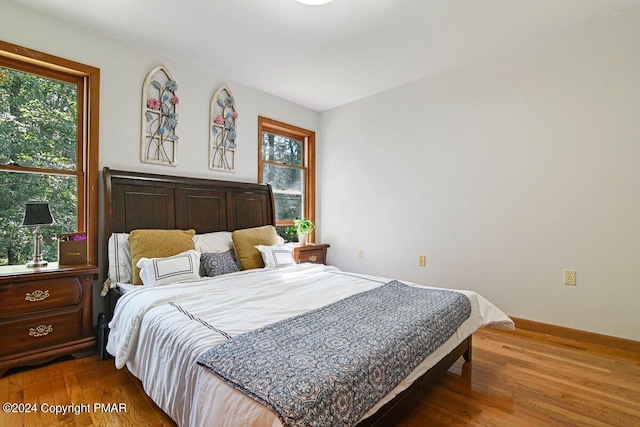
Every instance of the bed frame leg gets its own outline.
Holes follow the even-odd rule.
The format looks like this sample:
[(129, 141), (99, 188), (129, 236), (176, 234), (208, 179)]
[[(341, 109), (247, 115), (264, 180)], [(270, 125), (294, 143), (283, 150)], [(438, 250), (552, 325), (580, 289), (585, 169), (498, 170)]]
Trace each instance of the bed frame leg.
[(467, 339), (467, 350), (463, 353), (463, 357), (466, 362), (467, 362), (471, 361), (472, 357), (472, 336), (469, 336)]
[(106, 347), (108, 336), (109, 329), (108, 326), (108, 321), (106, 316), (103, 312), (98, 315), (96, 335), (97, 335), (97, 342), (98, 360), (102, 361), (108, 359), (108, 354), (106, 351)]

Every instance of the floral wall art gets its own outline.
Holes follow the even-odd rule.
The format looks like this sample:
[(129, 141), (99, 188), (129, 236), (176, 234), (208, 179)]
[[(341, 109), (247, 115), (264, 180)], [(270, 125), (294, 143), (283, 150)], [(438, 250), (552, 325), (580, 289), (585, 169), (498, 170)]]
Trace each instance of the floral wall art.
[(177, 160), (178, 137), (177, 135), (179, 98), (177, 92), (179, 85), (165, 66), (161, 65), (151, 70), (145, 78), (143, 86), (141, 156), (141, 161), (145, 163), (152, 163), (172, 166), (176, 166)]
[(222, 85), (214, 94), (212, 98), (210, 112), (209, 164), (209, 169), (230, 172), (235, 172), (236, 168), (236, 142), (237, 134), (236, 121), (238, 117), (237, 107), (232, 93), (228, 87)]

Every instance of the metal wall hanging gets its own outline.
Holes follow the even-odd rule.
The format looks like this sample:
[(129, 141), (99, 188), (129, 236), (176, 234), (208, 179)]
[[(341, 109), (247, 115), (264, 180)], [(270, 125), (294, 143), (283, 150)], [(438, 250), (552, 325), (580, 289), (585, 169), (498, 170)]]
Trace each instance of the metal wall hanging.
[(177, 160), (178, 137), (177, 135), (179, 98), (177, 94), (178, 84), (165, 66), (161, 65), (151, 70), (146, 77), (143, 84), (142, 107), (141, 162), (172, 166), (176, 166)]
[(230, 172), (235, 172), (236, 168), (236, 142), (237, 134), (236, 121), (238, 117), (235, 100), (232, 93), (228, 87), (222, 85), (214, 94), (211, 101), (210, 114), (209, 162), (209, 169)]

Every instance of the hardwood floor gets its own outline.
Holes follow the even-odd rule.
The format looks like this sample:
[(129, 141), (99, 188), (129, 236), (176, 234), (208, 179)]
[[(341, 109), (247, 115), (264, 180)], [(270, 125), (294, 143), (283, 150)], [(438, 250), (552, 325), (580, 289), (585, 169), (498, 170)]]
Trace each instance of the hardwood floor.
[[(473, 360), (468, 364), (459, 359), (436, 385), (425, 392), (412, 411), (399, 417), (396, 425), (401, 427), (442, 426), (640, 426), (640, 353), (633, 351), (621, 351), (580, 341), (522, 330), (511, 332), (484, 329), (474, 334)], [(115, 369), (112, 359), (102, 362), (93, 357), (62, 361), (36, 368), (7, 373), (0, 381), (0, 398), (1, 402), (36, 403), (37, 413), (0, 413), (0, 426), (171, 426), (175, 425), (143, 392), (139, 381), (123, 370)], [(75, 408), (79, 414), (70, 413), (53, 415), (39, 410), (44, 405), (88, 405)], [(94, 408), (94, 404), (125, 404), (127, 411), (117, 412), (120, 406)]]

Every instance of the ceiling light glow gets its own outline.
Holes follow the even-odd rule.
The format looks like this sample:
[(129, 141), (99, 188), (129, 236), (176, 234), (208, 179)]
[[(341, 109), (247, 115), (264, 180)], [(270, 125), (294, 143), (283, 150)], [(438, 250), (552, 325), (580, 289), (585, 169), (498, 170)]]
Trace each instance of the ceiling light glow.
[(302, 4), (315, 6), (316, 5), (321, 5), (326, 4), (334, 0), (295, 0)]

